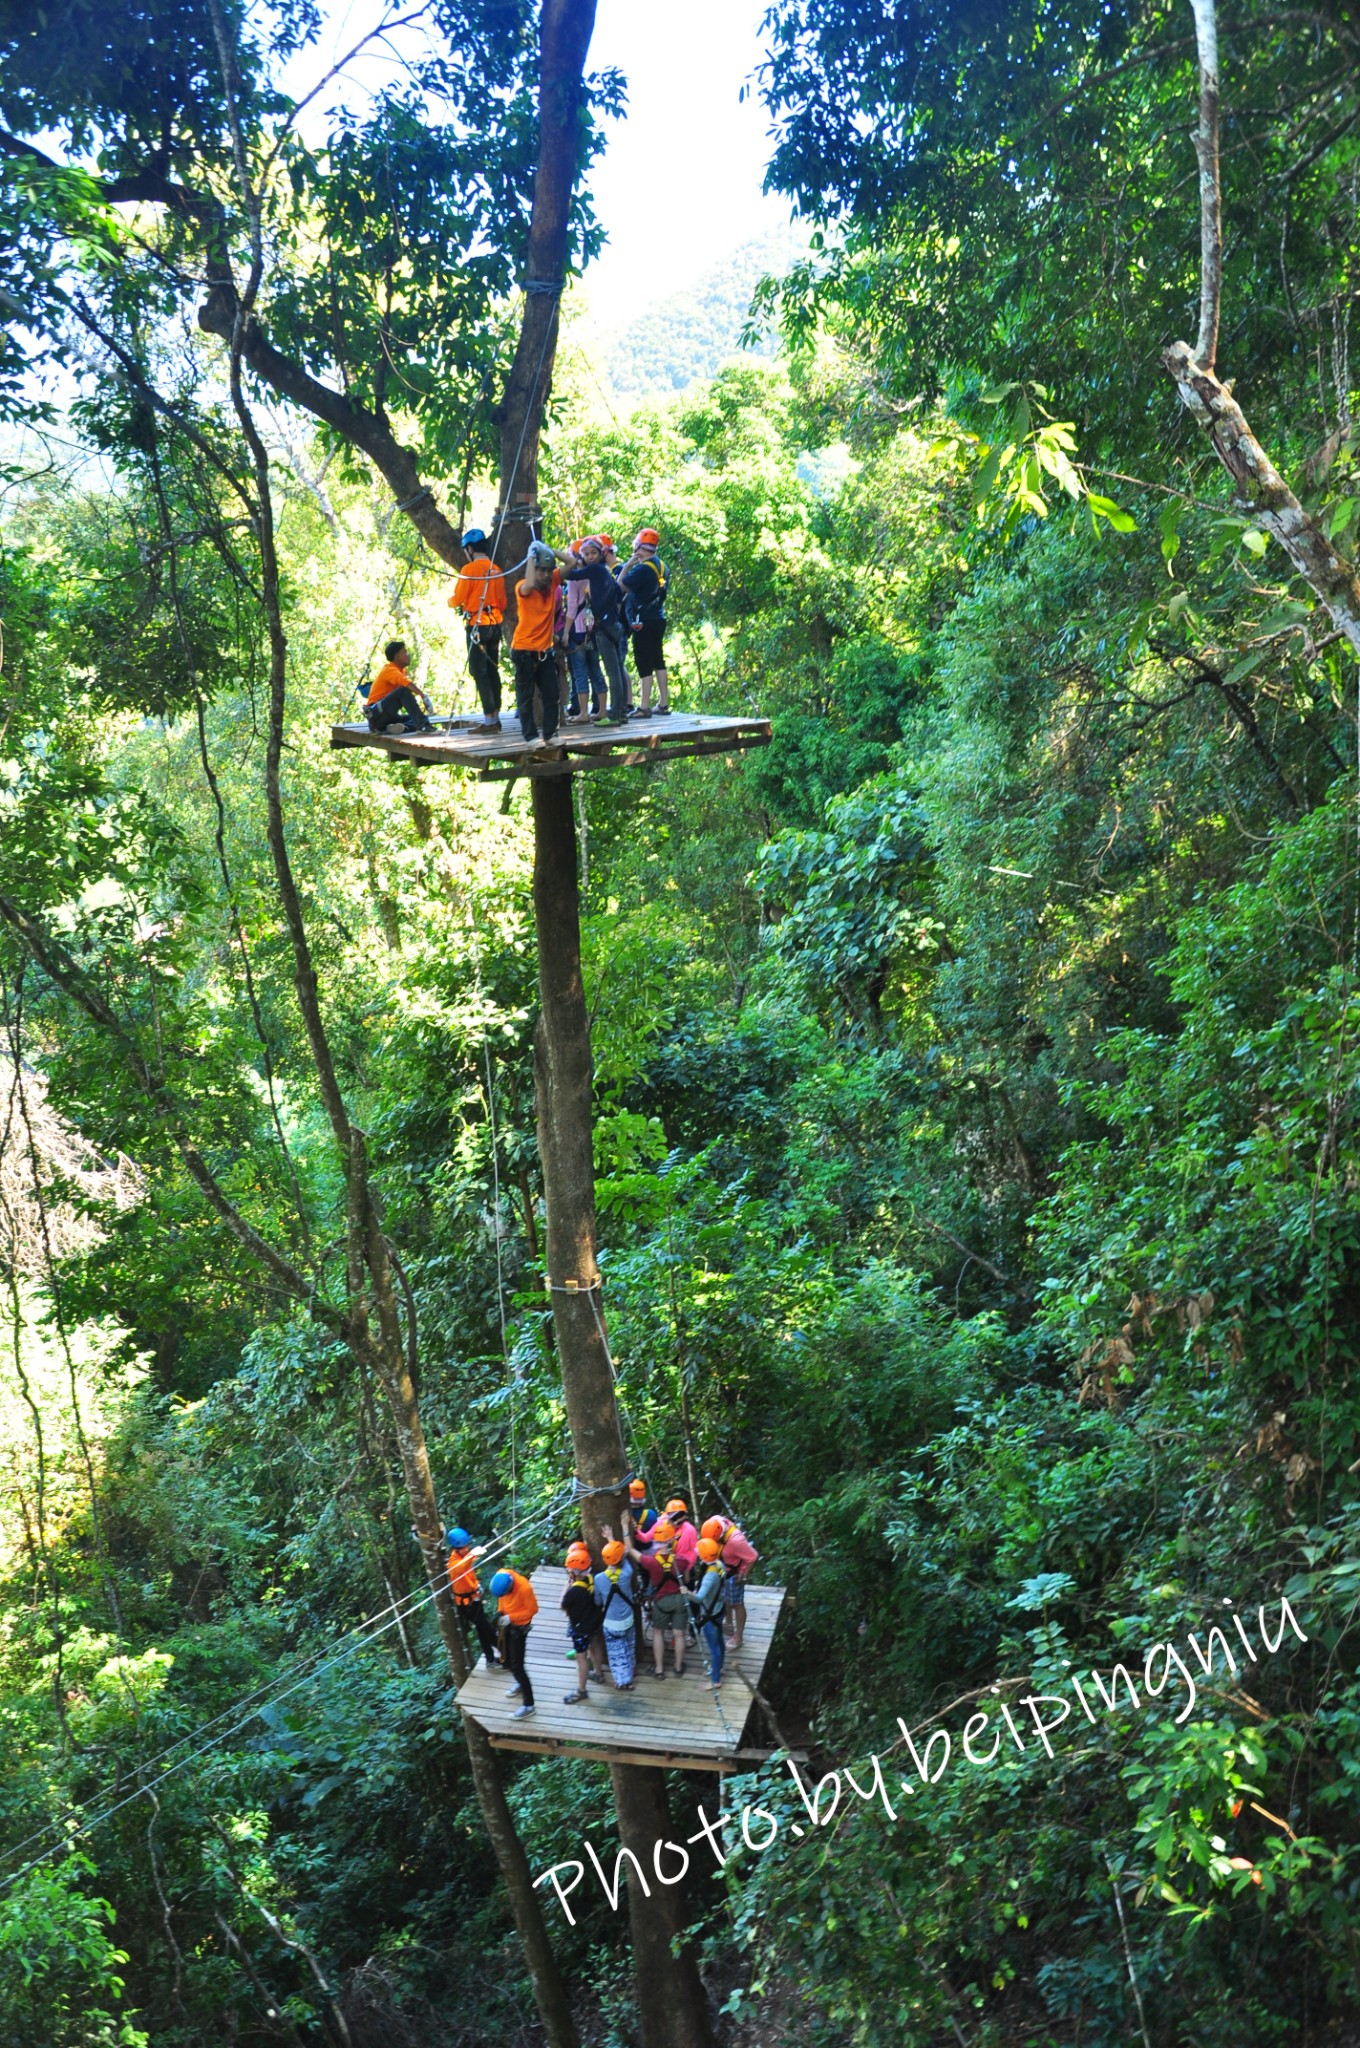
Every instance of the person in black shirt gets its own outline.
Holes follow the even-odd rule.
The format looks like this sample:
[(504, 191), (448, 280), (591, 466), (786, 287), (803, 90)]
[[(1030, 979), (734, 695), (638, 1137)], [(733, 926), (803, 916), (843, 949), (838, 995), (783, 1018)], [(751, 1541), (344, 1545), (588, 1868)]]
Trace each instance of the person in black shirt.
[(576, 1656), (577, 1689), (564, 1696), (564, 1704), (574, 1704), (588, 1699), (587, 1685), (590, 1675), (603, 1682), (604, 1674), (600, 1610), (595, 1597), (591, 1554), (583, 1542), (571, 1544), (564, 1561), (569, 1581), (560, 1604), (566, 1616), (571, 1644)]
[[(660, 535), (654, 528), (643, 528), (635, 540), (633, 554), (618, 579), (624, 596), (625, 617), (631, 634), (634, 662), (641, 685), (641, 704), (633, 715), (639, 719), (670, 715), (664, 648), (668, 578), (659, 554)], [(653, 713), (650, 700), (654, 683), (658, 700)]]

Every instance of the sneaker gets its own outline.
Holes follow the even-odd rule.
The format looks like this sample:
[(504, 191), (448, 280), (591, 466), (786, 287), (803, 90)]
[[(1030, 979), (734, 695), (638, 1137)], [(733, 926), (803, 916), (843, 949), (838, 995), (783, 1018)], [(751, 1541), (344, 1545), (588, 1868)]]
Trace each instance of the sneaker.
[(491, 1656), (484, 1656), (482, 1661), (485, 1670), (489, 1672), (501, 1668), (499, 1660)]
[(540, 744), (538, 732), (531, 733), (524, 733), (522, 730), (521, 735), (522, 742), (526, 745), (531, 746)]
[(521, 1693), (522, 1689), (520, 1683), (516, 1683), (506, 1689), (506, 1697), (513, 1697)]
[(524, 1704), (515, 1710), (510, 1718), (519, 1719), (526, 1718), (534, 1715), (535, 1707), (531, 1704)]
[(472, 726), (469, 730), (475, 734), (484, 734), (499, 733), (502, 729), (500, 717), (492, 717)]
[(407, 735), (417, 735), (435, 732), (436, 728), (431, 721), (426, 719), (419, 722), (409, 721), (402, 728)]
[(629, 714), (623, 713), (617, 715), (611, 714), (600, 720), (603, 724), (615, 727), (621, 726), (629, 722)]

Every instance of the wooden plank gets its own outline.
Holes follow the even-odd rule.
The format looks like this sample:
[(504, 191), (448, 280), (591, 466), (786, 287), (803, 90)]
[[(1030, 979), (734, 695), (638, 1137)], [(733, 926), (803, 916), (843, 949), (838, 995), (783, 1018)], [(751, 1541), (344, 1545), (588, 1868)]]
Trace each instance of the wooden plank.
[(688, 751), (718, 752), (770, 742), (770, 722), (756, 715), (673, 714), (668, 720), (643, 728), (637, 723), (600, 729), (573, 727), (563, 730), (548, 750), (525, 742), (513, 731), (490, 735), (478, 733), (468, 719), (443, 720), (434, 734), (374, 733), (362, 722), (347, 722), (331, 727), (331, 747), (371, 747), (388, 755), (429, 765), (448, 765), (483, 769), (485, 780), (504, 780), (509, 774), (558, 775), (584, 767), (639, 765), (658, 759), (682, 757)]
[(479, 779), (484, 782), (498, 782), (519, 779), (544, 778), (615, 766), (655, 766), (676, 759), (730, 752), (768, 744), (768, 735), (747, 734), (719, 740), (675, 745), (652, 752), (641, 751), (610, 755), (606, 758), (575, 757), (563, 762), (548, 760), (541, 766), (513, 766), (501, 768), (482, 768)]
[(458, 1704), (496, 1741), (514, 1742), (530, 1753), (597, 1755), (606, 1758), (644, 1758), (660, 1765), (676, 1754), (691, 1759), (693, 1768), (717, 1768), (718, 1759), (740, 1755), (752, 1704), (751, 1686), (758, 1684), (769, 1650), (783, 1597), (783, 1588), (754, 1586), (748, 1589), (745, 1639), (739, 1661), (728, 1652), (728, 1680), (717, 1695), (708, 1689), (702, 1655), (691, 1645), (684, 1675), (677, 1679), (672, 1668), (660, 1684), (652, 1676), (650, 1643), (645, 1644), (635, 1692), (620, 1693), (606, 1686), (592, 1686), (587, 1700), (567, 1706), (562, 1695), (576, 1675), (558, 1605), (565, 1580), (559, 1567), (543, 1566), (533, 1575), (541, 1611), (528, 1639), (526, 1662), (537, 1705), (533, 1719), (516, 1720), (517, 1697), (507, 1696), (504, 1672), (479, 1667), (459, 1691)]

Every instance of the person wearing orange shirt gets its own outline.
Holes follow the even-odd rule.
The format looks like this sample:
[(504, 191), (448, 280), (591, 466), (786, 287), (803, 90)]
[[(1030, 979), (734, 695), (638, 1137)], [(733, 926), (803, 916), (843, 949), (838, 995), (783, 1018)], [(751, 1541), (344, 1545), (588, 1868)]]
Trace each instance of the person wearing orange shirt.
[(495, 1668), (497, 1661), (495, 1637), (482, 1599), (480, 1582), (474, 1568), (475, 1560), (484, 1554), (485, 1546), (475, 1545), (469, 1533), (459, 1525), (448, 1530), (446, 1539), (449, 1546), (448, 1573), (459, 1620), (466, 1635), (469, 1623), (475, 1632), (488, 1669)]
[(428, 700), (423, 701), (411, 682), (408, 670), (410, 655), (404, 641), (394, 640), (386, 644), (385, 664), (364, 693), (369, 730), (383, 734), (400, 720), (405, 720), (401, 729), (407, 733), (420, 733), (435, 730), (428, 715)]
[[(561, 579), (556, 564), (568, 560), (540, 541), (530, 542), (525, 579), (517, 586), (517, 616), (512, 645), (512, 659), (515, 671), (517, 712), (524, 741), (529, 744), (551, 741), (557, 730), (560, 704), (555, 649), (556, 611)], [(536, 694), (542, 709), (538, 716), (535, 710)]]
[(474, 730), (499, 733), (502, 695), (500, 653), (506, 598), (504, 578), (488, 554), (486, 532), (474, 526), (461, 537), (467, 559), (449, 600), (450, 607), (461, 610), (465, 615), (469, 669), (477, 689), (485, 722)]
[(525, 1661), (528, 1632), (538, 1609), (538, 1602), (530, 1580), (524, 1575), (513, 1570), (501, 1569), (492, 1578), (489, 1590), (496, 1599), (502, 1626), (502, 1656), (513, 1682), (507, 1690), (509, 1695), (521, 1694), (521, 1703), (511, 1718), (525, 1718), (535, 1712), (534, 1696)]

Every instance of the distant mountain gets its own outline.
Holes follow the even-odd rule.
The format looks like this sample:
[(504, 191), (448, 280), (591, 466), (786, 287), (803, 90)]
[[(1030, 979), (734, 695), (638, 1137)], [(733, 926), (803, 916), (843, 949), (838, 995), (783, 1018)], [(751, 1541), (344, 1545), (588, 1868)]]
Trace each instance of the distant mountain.
[[(697, 380), (708, 379), (739, 350), (739, 340), (756, 286), (765, 275), (781, 275), (806, 248), (806, 232), (794, 226), (744, 245), (689, 288), (659, 302), (637, 320), (604, 336), (597, 363), (617, 396), (631, 399), (683, 389)], [(769, 356), (776, 352), (773, 334), (767, 335), (755, 352)]]

